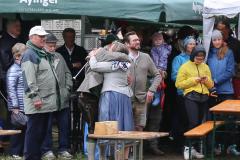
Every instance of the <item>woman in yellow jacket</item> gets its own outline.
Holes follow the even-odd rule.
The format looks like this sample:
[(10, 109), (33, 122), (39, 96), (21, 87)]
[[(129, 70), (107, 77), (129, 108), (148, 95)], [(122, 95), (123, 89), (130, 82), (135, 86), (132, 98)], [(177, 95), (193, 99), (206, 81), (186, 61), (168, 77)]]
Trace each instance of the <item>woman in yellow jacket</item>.
[[(188, 119), (188, 128), (189, 130), (197, 126), (202, 122), (203, 118), (206, 113), (207, 109), (207, 102), (209, 94), (209, 89), (213, 87), (214, 85), (213, 81), (211, 77), (211, 73), (209, 67), (204, 62), (204, 61), (206, 54), (205, 49), (201, 46), (196, 46), (191, 55), (190, 56), (190, 60), (181, 66), (178, 73), (176, 81), (176, 87), (183, 90), (184, 92), (185, 105), (187, 113)], [(191, 155), (195, 158), (202, 158), (205, 156), (199, 153), (193, 148), (194, 149), (191, 149), (192, 154)], [(187, 160), (190, 158), (189, 155), (189, 147), (185, 146), (184, 151), (184, 159)]]

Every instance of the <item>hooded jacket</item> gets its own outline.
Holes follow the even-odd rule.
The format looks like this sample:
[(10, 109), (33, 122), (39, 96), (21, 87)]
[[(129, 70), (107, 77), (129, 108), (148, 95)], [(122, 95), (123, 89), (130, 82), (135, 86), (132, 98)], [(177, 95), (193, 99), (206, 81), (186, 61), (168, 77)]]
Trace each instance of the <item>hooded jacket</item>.
[[(211, 73), (209, 67), (204, 63), (202, 63), (198, 65), (193, 62), (189, 60), (189, 61), (182, 65), (179, 70), (175, 84), (177, 88), (181, 89), (184, 91), (184, 95), (192, 91), (195, 91), (202, 94), (209, 94), (209, 89), (213, 87), (214, 85), (214, 84), (211, 77)], [(207, 81), (205, 84), (202, 84), (195, 81), (196, 77), (204, 77), (202, 76), (206, 76), (208, 80)]]
[(215, 48), (212, 48), (209, 53), (207, 62), (211, 71), (215, 86), (218, 94), (233, 94), (234, 92), (232, 83), (232, 79), (234, 75), (235, 71), (235, 64), (234, 57), (233, 53), (231, 49), (228, 49), (228, 50), (223, 59), (218, 59), (217, 54), (219, 49)]

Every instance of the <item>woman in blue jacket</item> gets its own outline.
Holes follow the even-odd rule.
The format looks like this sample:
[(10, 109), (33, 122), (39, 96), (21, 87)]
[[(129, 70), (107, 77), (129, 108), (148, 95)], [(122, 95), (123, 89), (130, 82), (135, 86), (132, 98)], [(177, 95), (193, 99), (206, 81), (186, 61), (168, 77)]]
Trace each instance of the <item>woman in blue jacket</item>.
[[(211, 48), (209, 53), (207, 62), (211, 71), (212, 75), (212, 79), (214, 80), (214, 86), (216, 89), (218, 95), (217, 102), (218, 103), (228, 99), (233, 99), (234, 93), (232, 82), (232, 79), (234, 75), (235, 71), (235, 63), (234, 56), (232, 50), (227, 47), (224, 43), (223, 37), (222, 33), (218, 30), (214, 30), (212, 34), (212, 48)], [(227, 150), (228, 153), (231, 153), (235, 155), (240, 155), (240, 153), (236, 149), (236, 145), (230, 145)], [(232, 138), (228, 140), (228, 144), (233, 144), (235, 139)], [(221, 152), (217, 150), (215, 150), (219, 153)], [(228, 129), (232, 130), (232, 127)]]
[(24, 142), (25, 132), (26, 122), (27, 120), (25, 115), (24, 114), (24, 105), (23, 101), (24, 89), (24, 85), (22, 71), (20, 65), (21, 58), (23, 53), (26, 49), (25, 45), (21, 43), (17, 43), (12, 47), (12, 52), (14, 60), (14, 64), (8, 69), (7, 74), (7, 83), (8, 103), (8, 109), (11, 113), (11, 122), (15, 130), (16, 129), (22, 130), (21, 134), (19, 134), (11, 136), (11, 142), (10, 153), (13, 159), (21, 159), (21, 155), (23, 154)]

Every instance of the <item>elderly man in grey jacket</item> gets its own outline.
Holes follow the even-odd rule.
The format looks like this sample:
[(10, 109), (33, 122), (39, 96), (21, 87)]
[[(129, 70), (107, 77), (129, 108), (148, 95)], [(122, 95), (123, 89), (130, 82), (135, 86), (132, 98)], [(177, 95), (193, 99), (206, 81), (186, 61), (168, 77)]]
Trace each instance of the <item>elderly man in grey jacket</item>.
[[(129, 50), (129, 56), (132, 62), (131, 65), (129, 78), (132, 79), (129, 81), (132, 81), (131, 86), (133, 91), (133, 95), (132, 99), (133, 103), (133, 110), (135, 126), (135, 130), (142, 131), (146, 125), (147, 119), (147, 105), (153, 100), (154, 93), (157, 89), (161, 81), (161, 77), (159, 72), (154, 63), (148, 54), (140, 52), (140, 42), (139, 38), (136, 33), (137, 32), (131, 31), (133, 32), (128, 32), (124, 37), (124, 41), (127, 46)], [(154, 141), (150, 141), (150, 146), (149, 146), (152, 152), (159, 155), (164, 154), (158, 148), (158, 142), (159, 141), (155, 140)], [(147, 131), (154, 131), (158, 132), (160, 128), (160, 121), (156, 122), (154, 121), (153, 125), (151, 126), (154, 126)], [(153, 82), (149, 88), (147, 88), (147, 82), (148, 76), (150, 76), (154, 78)], [(149, 121), (152, 119), (150, 118), (148, 120)]]
[(24, 53), (21, 62), (21, 67), (23, 72), (24, 86), (24, 92), (25, 90), (24, 99), (24, 109), (25, 113), (28, 117), (27, 128), (25, 138), (25, 150), (24, 152), (25, 160), (41, 160), (41, 153), (40, 149), (47, 132), (46, 130), (48, 123), (49, 114), (54, 111), (58, 110), (60, 102), (59, 96), (58, 79), (53, 66), (52, 61), (52, 57), (43, 50), (45, 43), (45, 37), (48, 33), (44, 29), (42, 26), (36, 26), (30, 29), (29, 36), (29, 40), (26, 45), (27, 49)]
[(53, 63), (55, 71), (59, 80), (60, 102), (60, 106), (58, 111), (52, 113), (49, 118), (48, 125), (48, 132), (46, 137), (42, 146), (42, 159), (48, 159), (46, 160), (57, 159), (52, 151), (52, 122), (55, 117), (57, 120), (57, 124), (59, 132), (59, 141), (58, 158), (65, 159), (71, 159), (72, 157), (73, 156), (69, 153), (70, 147), (69, 139), (70, 125), (70, 109), (69, 104), (70, 96), (70, 92), (73, 85), (71, 72), (70, 71), (64, 59), (60, 53), (55, 52), (56, 48), (57, 38), (51, 33), (46, 36), (46, 42), (44, 48), (47, 52), (53, 56)]

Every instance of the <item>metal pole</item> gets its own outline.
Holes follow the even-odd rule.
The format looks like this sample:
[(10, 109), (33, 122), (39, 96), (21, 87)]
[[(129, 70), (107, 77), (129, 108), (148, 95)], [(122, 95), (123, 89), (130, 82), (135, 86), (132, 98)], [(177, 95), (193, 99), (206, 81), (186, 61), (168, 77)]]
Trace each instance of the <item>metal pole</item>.
[(79, 71), (73, 78), (75, 81), (76, 79), (86, 66), (88, 63), (87, 61), (84, 65)]

